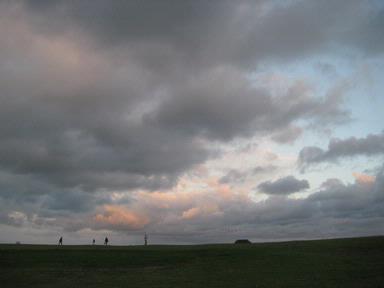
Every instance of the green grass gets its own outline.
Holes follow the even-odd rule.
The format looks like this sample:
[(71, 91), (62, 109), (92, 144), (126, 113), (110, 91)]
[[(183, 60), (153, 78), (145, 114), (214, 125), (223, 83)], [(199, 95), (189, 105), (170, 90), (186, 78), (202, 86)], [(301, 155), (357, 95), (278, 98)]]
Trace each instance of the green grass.
[(68, 246), (0, 245), (0, 287), (162, 287), (331, 287), (384, 287), (384, 237), (357, 238), (314, 241), (305, 241), (243, 245), (150, 246), (105, 247), (99, 246)]

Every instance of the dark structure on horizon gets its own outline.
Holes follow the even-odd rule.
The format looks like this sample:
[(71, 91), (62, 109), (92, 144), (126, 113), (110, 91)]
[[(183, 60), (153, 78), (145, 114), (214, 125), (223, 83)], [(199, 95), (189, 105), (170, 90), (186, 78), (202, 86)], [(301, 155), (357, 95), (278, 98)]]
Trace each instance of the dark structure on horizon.
[(239, 239), (235, 241), (235, 244), (252, 244), (251, 241), (250, 241), (247, 239)]

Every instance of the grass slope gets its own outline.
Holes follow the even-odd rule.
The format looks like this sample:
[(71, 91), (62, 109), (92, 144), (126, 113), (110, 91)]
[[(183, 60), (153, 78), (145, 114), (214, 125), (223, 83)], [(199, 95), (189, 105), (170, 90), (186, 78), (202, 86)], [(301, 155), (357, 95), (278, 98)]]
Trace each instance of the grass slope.
[(359, 238), (242, 245), (153, 246), (108, 247), (96, 246), (66, 246), (0, 245), (0, 287), (7, 287), (167, 287), (327, 287), (384, 287), (384, 237)]

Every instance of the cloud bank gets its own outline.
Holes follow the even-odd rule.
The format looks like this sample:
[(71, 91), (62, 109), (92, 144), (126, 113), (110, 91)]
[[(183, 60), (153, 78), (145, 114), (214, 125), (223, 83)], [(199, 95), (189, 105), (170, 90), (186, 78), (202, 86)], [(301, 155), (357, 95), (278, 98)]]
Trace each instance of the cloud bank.
[(292, 176), (287, 176), (272, 182), (271, 181), (267, 181), (260, 184), (259, 184), (257, 188), (258, 188), (263, 192), (267, 194), (276, 195), (285, 195), (301, 191), (302, 190), (307, 189), (310, 187), (308, 181), (306, 180), (299, 180)]
[(343, 139), (333, 139), (329, 142), (328, 149), (324, 150), (318, 147), (313, 146), (311, 147), (304, 147), (300, 152), (299, 157), (299, 161), (301, 165), (309, 165), (324, 162), (334, 162), (342, 158), (350, 157), (360, 155), (372, 156), (375, 155), (380, 155), (384, 154), (384, 133), (379, 134), (371, 134), (363, 138), (359, 138), (353, 137), (342, 140)]

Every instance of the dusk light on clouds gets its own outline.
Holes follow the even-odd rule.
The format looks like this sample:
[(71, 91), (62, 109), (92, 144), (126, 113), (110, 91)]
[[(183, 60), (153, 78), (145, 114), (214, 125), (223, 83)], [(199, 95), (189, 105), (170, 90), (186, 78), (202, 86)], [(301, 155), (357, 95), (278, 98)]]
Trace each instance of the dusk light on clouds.
[(146, 232), (152, 243), (174, 244), (232, 242), (236, 239), (247, 238), (254, 242), (377, 235), (384, 232), (384, 2), (344, 0), (328, 1), (224, 1), (215, 0), (115, 1), (93, 0), (73, 1), (14, 0), (0, 3), (0, 242), (56, 243), (59, 235), (64, 235), (68, 244), (89, 243), (90, 239), (109, 235), (112, 244), (139, 244)]

